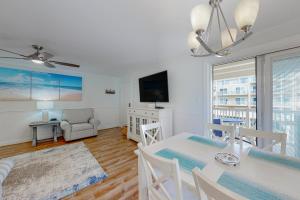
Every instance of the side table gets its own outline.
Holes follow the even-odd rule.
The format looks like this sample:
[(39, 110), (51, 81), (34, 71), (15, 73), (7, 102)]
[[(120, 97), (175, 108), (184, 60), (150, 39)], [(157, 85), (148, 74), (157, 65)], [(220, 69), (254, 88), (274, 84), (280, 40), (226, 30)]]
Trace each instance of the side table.
[(46, 122), (40, 121), (32, 122), (28, 125), (32, 128), (33, 137), (32, 142), (32, 146), (36, 146), (38, 142), (37, 137), (37, 128), (43, 126), (50, 126), (52, 127), (53, 137), (54, 142), (57, 142), (57, 131), (60, 124), (60, 121), (56, 120), (57, 121), (50, 121)]

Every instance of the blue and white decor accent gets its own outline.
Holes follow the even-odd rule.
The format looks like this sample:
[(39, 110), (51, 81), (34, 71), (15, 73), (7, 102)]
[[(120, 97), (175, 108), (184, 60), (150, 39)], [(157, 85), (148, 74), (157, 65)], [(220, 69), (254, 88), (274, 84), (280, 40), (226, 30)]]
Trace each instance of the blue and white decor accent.
[(177, 159), (181, 168), (189, 173), (191, 173), (194, 168), (197, 167), (200, 169), (203, 169), (206, 165), (207, 164), (201, 161), (197, 160), (196, 160), (188, 156), (178, 152), (165, 148), (167, 149), (163, 149), (155, 153), (157, 155), (164, 158), (169, 159)]
[(297, 170), (300, 170), (300, 159), (292, 157), (285, 156), (279, 155), (269, 152), (263, 151), (256, 149), (253, 148), (249, 151), (248, 155), (251, 157), (263, 160), (277, 164), (283, 165), (287, 167), (293, 168)]
[(15, 164), (14, 160), (10, 159), (1, 159), (0, 162), (0, 199), (2, 200), (2, 184), (5, 179), (8, 175)]
[(17, 69), (12, 68), (0, 67), (0, 101), (17, 100), (46, 100), (77, 101), (81, 100), (82, 96), (82, 77), (58, 74), (39, 72)]
[(189, 140), (203, 144), (219, 148), (224, 148), (228, 145), (227, 144), (226, 142), (219, 141), (215, 141), (207, 137), (201, 136), (192, 136), (187, 139)]
[(20, 155), (9, 158), (15, 160), (15, 165), (10, 173), (3, 183), (3, 198), (6, 200), (14, 200), (18, 199), (27, 200), (31, 199), (40, 200), (53, 200), (60, 199), (77, 191), (83, 188), (101, 181), (107, 177), (107, 175), (103, 170), (97, 161), (86, 147), (83, 142), (78, 142), (80, 143), (70, 144)]
[(262, 186), (247, 180), (244, 178), (240, 177), (228, 172), (224, 172), (218, 180), (217, 182), (224, 187), (250, 200), (291, 200), (291, 198), (285, 195), (281, 194), (279, 194), (266, 188)]

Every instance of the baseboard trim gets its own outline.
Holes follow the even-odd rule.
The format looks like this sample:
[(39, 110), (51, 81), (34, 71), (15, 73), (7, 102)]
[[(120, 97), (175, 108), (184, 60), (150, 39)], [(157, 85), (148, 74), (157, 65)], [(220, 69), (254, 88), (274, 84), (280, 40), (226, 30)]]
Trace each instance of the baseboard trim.
[(118, 126), (109, 128), (99, 129), (97, 130), (98, 132), (101, 131), (109, 130), (117, 128), (122, 128)]
[(19, 140), (15, 140), (7, 142), (0, 142), (0, 147), (12, 145), (17, 144), (28, 142), (31, 142), (33, 140), (29, 139), (17, 139)]
[[(5, 142), (0, 142), (0, 147), (12, 145), (17, 144), (28, 142), (32, 142), (32, 139), (30, 138), (26, 139), (18, 139)], [(108, 130), (116, 128), (121, 128), (118, 126), (110, 128), (99, 129), (97, 130), (98, 132), (101, 131)], [(61, 136), (61, 134), (57, 135), (60, 136)]]

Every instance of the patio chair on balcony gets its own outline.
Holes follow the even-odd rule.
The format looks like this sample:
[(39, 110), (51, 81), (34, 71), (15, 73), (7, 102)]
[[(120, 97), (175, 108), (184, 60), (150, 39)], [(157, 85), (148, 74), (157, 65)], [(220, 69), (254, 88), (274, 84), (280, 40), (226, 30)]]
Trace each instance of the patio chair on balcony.
[[(230, 125), (211, 124), (209, 122), (208, 127), (208, 128), (211, 134), (212, 139), (222, 140), (224, 141), (228, 141), (230, 139), (234, 139), (235, 137), (236, 132), (235, 131), (235, 127)], [(220, 136), (216, 136), (214, 132), (215, 131), (219, 131), (223, 134)]]

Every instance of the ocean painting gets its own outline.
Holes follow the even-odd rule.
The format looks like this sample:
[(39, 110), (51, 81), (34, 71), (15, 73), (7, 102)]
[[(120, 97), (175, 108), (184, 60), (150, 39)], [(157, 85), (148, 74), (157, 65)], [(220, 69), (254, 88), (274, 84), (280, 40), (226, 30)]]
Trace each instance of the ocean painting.
[(32, 100), (49, 100), (47, 101), (59, 100), (59, 75), (47, 73), (32, 72)]
[(59, 100), (66, 101), (80, 101), (82, 98), (82, 77), (64, 75), (58, 74), (46, 73), (23, 70), (1, 67), (0, 68), (0, 101), (19, 100), (46, 100), (55, 101)]
[(60, 100), (67, 101), (77, 101), (81, 100), (82, 96), (82, 78), (80, 77), (73, 76), (59, 75), (60, 77)]
[(0, 100), (4, 101), (15, 100), (30, 100), (31, 96), (31, 73), (30, 71), (14, 69), (0, 67)]

